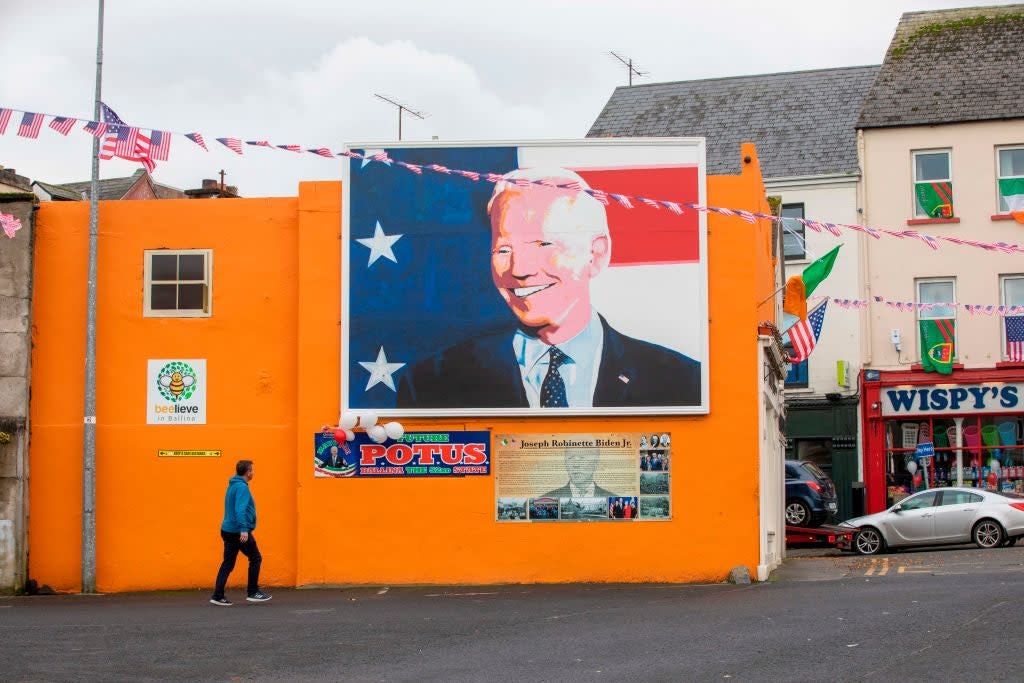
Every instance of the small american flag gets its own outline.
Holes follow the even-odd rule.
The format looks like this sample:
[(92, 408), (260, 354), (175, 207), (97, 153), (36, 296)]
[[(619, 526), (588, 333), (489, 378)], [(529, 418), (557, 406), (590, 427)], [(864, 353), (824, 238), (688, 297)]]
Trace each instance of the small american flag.
[(76, 119), (66, 117), (56, 116), (49, 122), (49, 127), (54, 130), (65, 136), (69, 134), (73, 127)]
[(1024, 362), (1024, 316), (1005, 317), (1007, 348), (1007, 356), (1010, 361)]
[(617, 194), (610, 194), (609, 196), (616, 200), (619, 204), (628, 209), (632, 209), (633, 207), (629, 197), (625, 195)]
[(13, 112), (12, 113), (12, 109), (0, 108), (0, 134), (4, 134), (8, 125)]
[(149, 158), (153, 160), (163, 161), (167, 161), (169, 157), (169, 152), (172, 134), (164, 131), (153, 130), (150, 135), (149, 152)]
[(329, 158), (333, 158), (334, 154), (330, 150), (326, 148), (316, 148), (314, 149), (309, 149), (306, 151), (320, 156)]
[(800, 363), (807, 359), (813, 350), (821, 333), (828, 299), (826, 299), (803, 320), (794, 325), (788, 332), (789, 337), (794, 353), (788, 360), (792, 363)]
[(25, 112), (17, 134), (22, 137), (31, 138), (37, 138), (41, 129), (43, 121), (43, 115), (29, 112)]
[(21, 220), (10, 214), (0, 213), (0, 225), (7, 237), (13, 239), (15, 236), (16, 231), (22, 228)]
[(203, 136), (199, 132), (194, 132), (185, 135), (185, 137), (192, 141), (199, 146), (205, 151), (209, 151), (205, 143)]
[(237, 138), (216, 138), (216, 140), (241, 156), (243, 153), (241, 140)]
[(255, 146), (272, 147), (271, 142), (264, 140), (257, 140), (253, 141), (247, 141), (246, 144), (248, 145)]
[(84, 130), (88, 132), (95, 137), (102, 138), (105, 134), (108, 128), (107, 124), (103, 122), (89, 121), (84, 125)]
[(599, 201), (601, 204), (606, 206), (609, 205), (608, 193), (601, 190), (593, 189), (584, 190)]
[(293, 152), (300, 153), (302, 150), (299, 145), (290, 144), (288, 145), (277, 145), (278, 148)]

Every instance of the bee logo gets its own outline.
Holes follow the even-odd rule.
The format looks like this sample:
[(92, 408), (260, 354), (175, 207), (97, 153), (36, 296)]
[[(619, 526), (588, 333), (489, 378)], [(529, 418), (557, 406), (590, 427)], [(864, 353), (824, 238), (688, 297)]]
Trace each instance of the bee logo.
[(177, 402), (191, 398), (196, 388), (196, 373), (188, 364), (180, 362), (172, 362), (163, 367), (158, 374), (158, 387), (161, 395), (167, 400)]

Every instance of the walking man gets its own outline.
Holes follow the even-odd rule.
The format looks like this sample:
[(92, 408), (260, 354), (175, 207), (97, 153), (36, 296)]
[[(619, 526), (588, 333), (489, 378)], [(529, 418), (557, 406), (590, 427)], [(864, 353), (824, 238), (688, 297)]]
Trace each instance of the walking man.
[(249, 490), (248, 482), (252, 480), (254, 475), (254, 466), (252, 460), (240, 460), (236, 465), (236, 475), (230, 478), (225, 498), (225, 513), (221, 528), (221, 535), (224, 545), (223, 560), (218, 573), (214, 593), (210, 602), (219, 606), (231, 606), (232, 602), (226, 598), (224, 592), (228, 577), (234, 568), (239, 550), (249, 559), (248, 574), (247, 600), (251, 602), (266, 602), (272, 597), (259, 589), (259, 575), (262, 559), (253, 532), (256, 525), (256, 513), (254, 500)]

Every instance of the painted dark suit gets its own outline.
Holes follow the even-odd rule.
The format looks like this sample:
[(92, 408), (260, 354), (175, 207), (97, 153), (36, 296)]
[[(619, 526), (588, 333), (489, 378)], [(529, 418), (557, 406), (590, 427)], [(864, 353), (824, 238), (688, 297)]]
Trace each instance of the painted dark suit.
[[(513, 329), (460, 343), (418, 364), (401, 377), (397, 398), (398, 408), (528, 408), (529, 404), (512, 345)], [(629, 337), (614, 330), (602, 316), (603, 346), (593, 400), (593, 407), (697, 406), (701, 401), (701, 364), (689, 357), (661, 346)]]

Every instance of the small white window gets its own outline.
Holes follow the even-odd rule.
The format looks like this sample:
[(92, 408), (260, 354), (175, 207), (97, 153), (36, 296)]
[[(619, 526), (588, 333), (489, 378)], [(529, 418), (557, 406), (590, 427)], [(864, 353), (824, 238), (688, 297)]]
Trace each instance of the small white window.
[(212, 250), (145, 250), (145, 268), (144, 317), (206, 317), (211, 315), (212, 287)]
[(794, 219), (805, 219), (803, 202), (796, 204), (783, 204), (781, 208), (782, 225), (784, 231), (783, 236), (784, 256), (785, 260), (802, 260), (806, 258), (805, 233), (804, 225)]
[(946, 218), (954, 216), (950, 151), (921, 151), (913, 153), (914, 187), (914, 217), (919, 218)]
[[(954, 279), (923, 279), (917, 281), (917, 302), (930, 304), (947, 303), (954, 303), (956, 300)], [(939, 306), (931, 309), (923, 309), (918, 306), (918, 320), (950, 319), (955, 318), (955, 308), (951, 306)]]
[(1024, 211), (1024, 146), (997, 148), (997, 176), (998, 212), (1002, 214), (1014, 211)]

